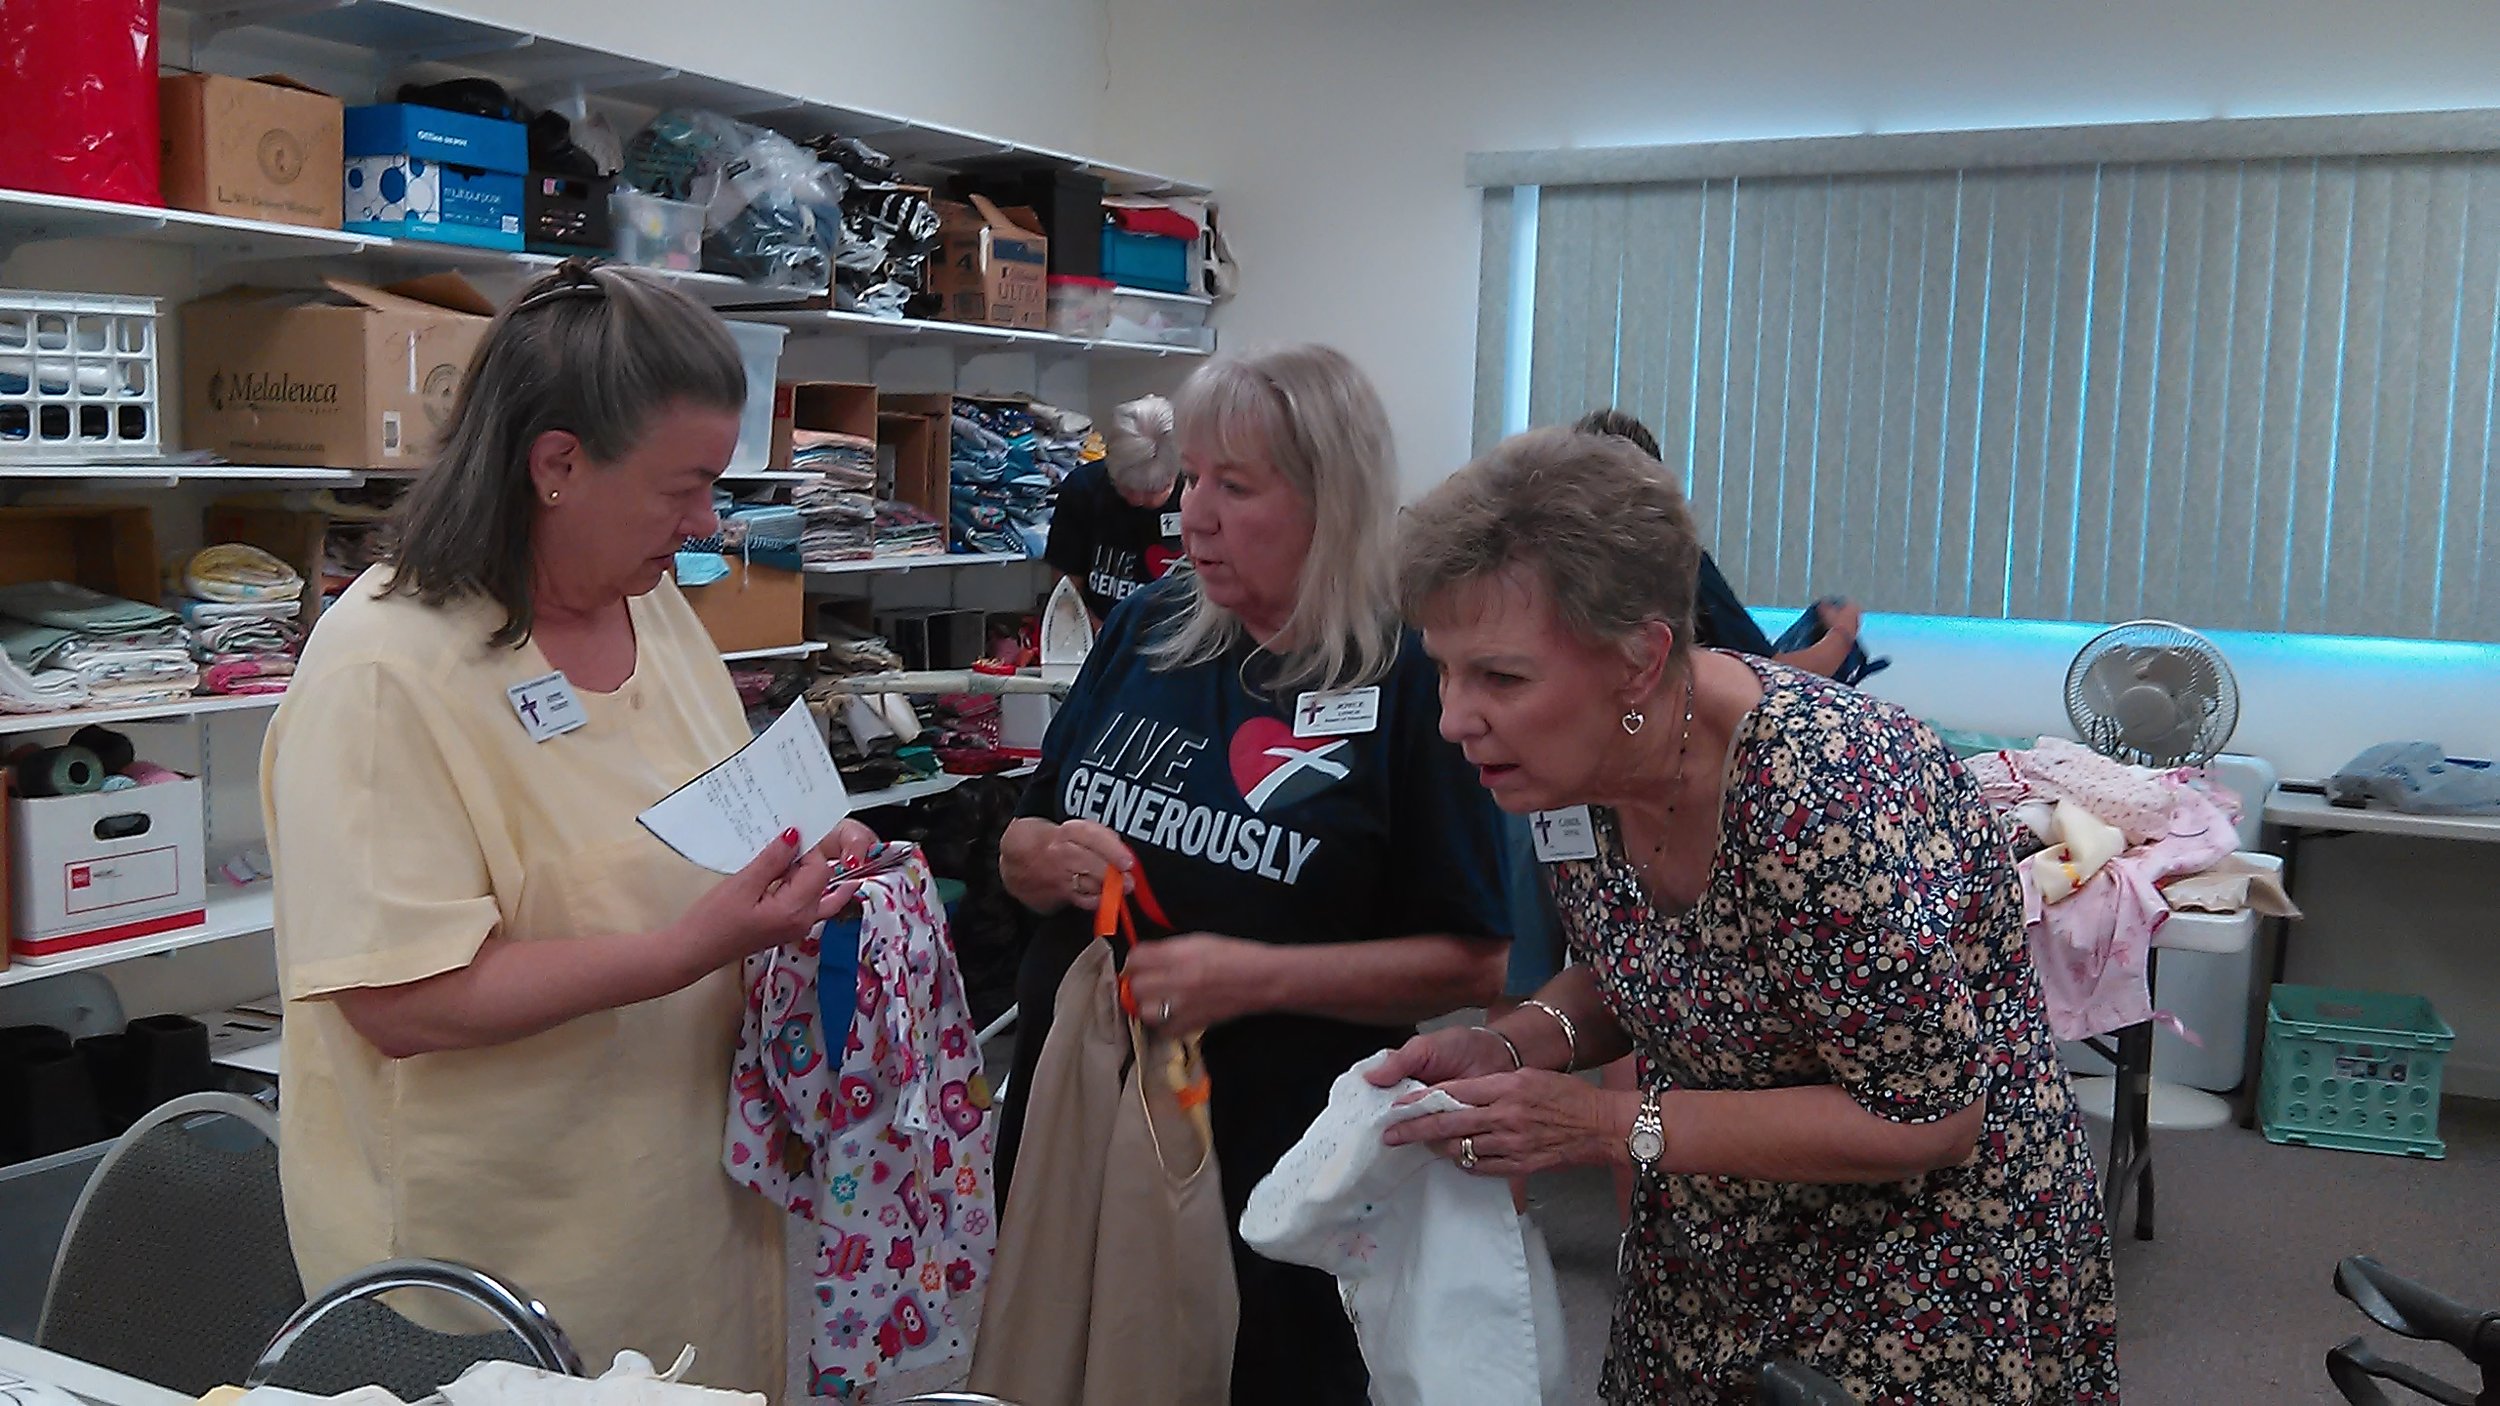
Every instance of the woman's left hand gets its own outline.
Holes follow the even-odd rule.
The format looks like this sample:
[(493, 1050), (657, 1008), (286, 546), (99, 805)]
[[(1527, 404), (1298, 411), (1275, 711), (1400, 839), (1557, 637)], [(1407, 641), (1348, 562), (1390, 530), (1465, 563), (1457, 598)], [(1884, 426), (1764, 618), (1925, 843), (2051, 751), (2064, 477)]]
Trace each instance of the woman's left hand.
[(1267, 1008), (1264, 976), (1281, 950), (1268, 944), (1207, 933), (1192, 933), (1140, 942), (1129, 955), (1122, 971), (1140, 1019), (1162, 1035), (1183, 1037)]
[(1435, 1151), (1477, 1175), (1514, 1178), (1559, 1168), (1611, 1161), (1622, 1149), (1632, 1118), (1613, 1105), (1635, 1096), (1609, 1092), (1577, 1078), (1552, 1071), (1530, 1069), (1459, 1080), (1436, 1086), (1468, 1107), (1411, 1119), (1387, 1128), (1384, 1140), (1391, 1145), (1431, 1143)]

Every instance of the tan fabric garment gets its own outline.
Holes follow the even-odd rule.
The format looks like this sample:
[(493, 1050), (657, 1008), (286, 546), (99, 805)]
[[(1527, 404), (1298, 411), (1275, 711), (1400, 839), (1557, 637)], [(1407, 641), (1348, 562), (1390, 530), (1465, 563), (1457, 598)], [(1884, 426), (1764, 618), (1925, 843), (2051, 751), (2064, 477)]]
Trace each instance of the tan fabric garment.
[(636, 671), (614, 694), (577, 693), (589, 720), (579, 731), (533, 743), (505, 689), (553, 670), (536, 646), (496, 651), (485, 644), (500, 615), (484, 604), (438, 609), (379, 595), (377, 570), (323, 615), (265, 743), (261, 794), (277, 869), (276, 926), (285, 1009), (282, 1168), (291, 1236), (310, 1287), (399, 1254), (439, 1257), (487, 1268), (542, 1299), (594, 1367), (626, 1347), (665, 1362), (692, 1343), (700, 1383), (778, 1394), (783, 1383), (780, 1228), (773, 1208), (726, 1178), (719, 1159), (742, 996), (733, 967), (665, 998), (589, 1016), (505, 1047), (386, 1060), (323, 997), (347, 989), (402, 984), (464, 967), (494, 930), (519, 941), (646, 932), (674, 921), (716, 878), (680, 859), (637, 826), (636, 814), (747, 740), (739, 703), (708, 636), (672, 583), (632, 602)]
[[(1000, 1230), (999, 1253), (976, 1343), (971, 1388), (1030, 1406), (1226, 1406), (1239, 1304), (1218, 1172), (1205, 1137), (1175, 1105), (1162, 1073), (1171, 1045), (1144, 1046), (1118, 1005), (1109, 944), (1098, 940), (1081, 953), (1063, 980), (1030, 1098), (1025, 1142)], [(1155, 1105), (1151, 1123), (1140, 1089), (1141, 1075)]]

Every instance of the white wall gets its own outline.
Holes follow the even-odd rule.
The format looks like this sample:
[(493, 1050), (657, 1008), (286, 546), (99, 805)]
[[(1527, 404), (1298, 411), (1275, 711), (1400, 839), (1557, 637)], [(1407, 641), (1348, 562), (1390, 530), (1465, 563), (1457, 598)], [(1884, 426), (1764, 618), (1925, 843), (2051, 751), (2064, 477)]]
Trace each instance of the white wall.
[[(1106, 156), (1207, 179), (1223, 193), (1227, 230), (1245, 269), (1244, 295), (1220, 316), (1228, 345), (1313, 338), (1338, 344), (1374, 375), (1391, 406), (1410, 492), (1433, 484), (1467, 458), (1471, 421), (1479, 198), (1462, 180), (1467, 151), (2062, 123), (2500, 105), (2500, 9), (2453, 0), (2376, 8), (2329, 0), (2191, 0), (2080, 5), (1990, 0), (1764, 0), (1751, 4), (1635, 4), (1588, 0), (1273, 0), (1257, 5), (1109, 0), (1111, 90), (1102, 128)], [(2490, 979), (2479, 881), (2490, 855), (2358, 838), (2314, 848), (2302, 891), (2312, 913), (2295, 945), (2293, 979), (2430, 992), (2460, 1028), (2465, 1084), (2500, 1094), (2500, 983)], [(2268, 756), (2288, 775), (2321, 774), (2373, 741), (2421, 736), (2479, 755), (2500, 754), (2500, 649), (2327, 643), (2239, 635), (2224, 639), (2246, 693), (2238, 748)], [(1932, 718), (1979, 729), (2063, 733), (2062, 672), (2089, 629), (1874, 618), (1868, 638), (1897, 662), (1873, 687)]]
[(481, 19), (756, 86), (1076, 152), (1096, 152), (1106, 73), (1101, 0), (736, 0), (722, 5), (685, 0), (452, 0), (444, 6)]

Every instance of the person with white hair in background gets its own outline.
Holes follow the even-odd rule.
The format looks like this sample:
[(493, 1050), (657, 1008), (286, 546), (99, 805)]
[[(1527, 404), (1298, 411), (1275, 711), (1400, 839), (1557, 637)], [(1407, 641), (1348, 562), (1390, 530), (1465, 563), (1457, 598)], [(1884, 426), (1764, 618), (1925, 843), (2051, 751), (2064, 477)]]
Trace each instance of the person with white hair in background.
[[(1044, 921), (1019, 977), (1021, 1024), (1000, 1153), (1003, 1181), (1059, 981), (1086, 946), (1110, 868), (1144, 881), (1175, 932), (1139, 943), (1123, 969), (1139, 1018), (1173, 1038), (1203, 1032), (1213, 1143), (1229, 1225), (1237, 1227), (1249, 1194), (1327, 1105), (1331, 1083), (1354, 1063), (1405, 1042), (1418, 1022), (1484, 1003), (1498, 991), (1508, 952), (1495, 811), (1458, 749), (1439, 735), (1434, 668), (1397, 617), (1389, 571), (1397, 489), (1387, 416), (1369, 381), (1337, 351), (1299, 345), (1206, 364), (1176, 396), (1174, 437), (1186, 461), (1182, 530), (1194, 569), (1147, 587), (1114, 610), (1047, 736), (1039, 769), (1000, 847), (1005, 886)], [(1240, 1299), (1231, 1398), (1239, 1403), (1366, 1403), (1369, 1376), (1331, 1275), (1258, 1257), (1233, 1233), (1231, 1261)]]
[(1181, 529), (1180, 453), (1173, 442), (1173, 407), (1163, 396), (1148, 396), (1119, 405), (1105, 431), (1107, 458), (1080, 468), (1060, 485), (1044, 559), (1062, 576), (1076, 583), (1097, 629), (1120, 601), (1158, 580), (1184, 558)]

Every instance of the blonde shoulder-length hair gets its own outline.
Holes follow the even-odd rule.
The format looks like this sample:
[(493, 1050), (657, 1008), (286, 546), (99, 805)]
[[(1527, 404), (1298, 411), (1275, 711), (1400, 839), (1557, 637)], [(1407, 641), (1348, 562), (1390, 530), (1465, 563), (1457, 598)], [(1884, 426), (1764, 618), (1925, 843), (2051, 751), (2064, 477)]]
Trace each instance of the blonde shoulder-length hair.
[[(1174, 398), (1174, 435), (1186, 463), (1268, 463), (1311, 507), (1315, 527), (1276, 654), (1282, 665), (1273, 685), (1279, 690), (1352, 688), (1380, 681), (1397, 658), (1401, 631), (1395, 608), (1392, 539), (1396, 509), (1396, 469), (1387, 415), (1371, 382), (1343, 353), (1321, 345), (1297, 345), (1209, 362), (1192, 375)], [(1244, 628), (1235, 614), (1210, 602), (1194, 576), (1184, 605), (1147, 646), (1146, 655), (1156, 669), (1171, 670), (1219, 659), (1245, 638)]]

